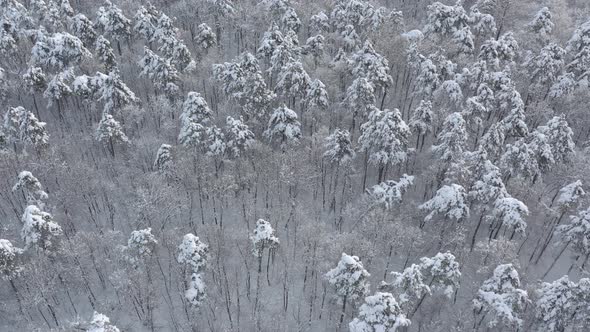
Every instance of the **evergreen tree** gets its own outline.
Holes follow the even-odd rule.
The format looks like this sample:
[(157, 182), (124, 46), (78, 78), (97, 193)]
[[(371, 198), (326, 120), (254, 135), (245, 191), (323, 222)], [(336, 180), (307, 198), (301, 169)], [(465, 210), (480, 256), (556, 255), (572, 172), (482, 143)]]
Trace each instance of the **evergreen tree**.
[(298, 118), (297, 114), (292, 110), (288, 108), (284, 104), (275, 109), (270, 118), (267, 129), (263, 134), (271, 141), (278, 141), (283, 148), (284, 148), (287, 143), (297, 143), (301, 136), (300, 122), (297, 120)]
[(162, 144), (158, 150), (156, 156), (156, 158), (154, 164), (154, 168), (161, 172), (165, 172), (165, 171), (169, 170), (173, 161), (172, 158), (172, 146), (168, 144)]
[(116, 326), (111, 324), (110, 319), (105, 315), (101, 314), (97, 312), (94, 312), (93, 317), (86, 331), (91, 332), (121, 332)]
[(403, 313), (392, 294), (388, 293), (377, 292), (373, 295), (365, 298), (365, 303), (359, 309), (359, 314), (353, 321), (349, 323), (349, 330), (352, 332), (366, 332), (381, 331), (394, 332), (399, 328), (410, 326), (410, 321)]
[(305, 97), (310, 87), (311, 79), (299, 61), (289, 61), (280, 71), (278, 74), (278, 81), (275, 88), (276, 92), (286, 97)]
[(185, 297), (188, 301), (190, 305), (199, 308), (202, 304), (202, 303), (206, 298), (206, 287), (201, 275), (202, 274), (193, 273), (188, 288), (185, 292)]
[(537, 13), (533, 19), (529, 24), (531, 31), (537, 35), (539, 39), (543, 40), (547, 40), (550, 36), (553, 31), (555, 24), (550, 20), (554, 17), (548, 7), (542, 7)]
[(414, 111), (410, 120), (409, 126), (412, 130), (416, 132), (418, 138), (416, 142), (416, 149), (420, 144), (420, 140), (422, 140), (421, 148), (424, 144), (425, 137), (433, 130), (434, 114), (432, 111), (432, 103), (429, 101), (421, 100), (419, 105)]
[(209, 247), (204, 243), (200, 241), (198, 237), (191, 233), (187, 233), (183, 238), (182, 242), (178, 248), (178, 252), (177, 263), (186, 265), (195, 273), (199, 272), (206, 267), (209, 256)]
[(486, 218), (491, 224), (490, 238), (494, 235), (494, 239), (497, 236), (502, 226), (513, 229), (513, 233), (511, 239), (515, 232), (524, 235), (527, 224), (524, 219), (529, 213), (527, 206), (522, 202), (510, 196), (496, 199), (491, 215)]
[(425, 217), (424, 222), (430, 221), (436, 214), (442, 214), (447, 219), (452, 219), (459, 221), (469, 217), (469, 207), (467, 204), (467, 195), (465, 190), (461, 185), (455, 184), (448, 185), (445, 185), (438, 190), (433, 198), (422, 204), (417, 208), (431, 212)]
[(23, 268), (21, 261), (21, 257), (23, 253), (23, 250), (12, 245), (11, 241), (4, 239), (0, 239), (0, 274), (1, 278), (6, 280), (10, 280), (18, 276), (22, 272)]
[(235, 119), (229, 116), (228, 116), (226, 120), (226, 128), (227, 148), (229, 152), (232, 157), (237, 158), (241, 156), (254, 143), (255, 139), (254, 133), (250, 131), (248, 126), (244, 123), (242, 118), (238, 119)]
[(11, 108), (4, 114), (4, 132), (7, 142), (12, 143), (20, 142), (26, 146), (31, 145), (37, 148), (45, 148), (48, 144), (49, 136), (45, 127), (47, 123), (38, 121), (34, 114), (20, 106)]
[(18, 174), (16, 183), (12, 189), (13, 191), (22, 190), (28, 205), (36, 205), (43, 209), (45, 202), (44, 201), (48, 199), (48, 195), (43, 189), (43, 187), (39, 180), (29, 171), (22, 171)]
[(98, 58), (104, 65), (107, 73), (111, 71), (115, 67), (117, 66), (116, 59), (113, 50), (109, 41), (101, 35), (96, 40), (96, 45), (95, 47)]
[(349, 63), (352, 74), (356, 77), (364, 77), (377, 87), (380, 88), (384, 88), (390, 85), (393, 80), (389, 73), (389, 63), (387, 59), (375, 51), (371, 42), (367, 40), (362, 48), (351, 56)]
[(110, 1), (106, 0), (104, 6), (99, 7), (97, 13), (97, 27), (101, 29), (104, 33), (104, 34), (112, 39), (117, 41), (117, 45), (119, 56), (122, 53), (119, 40), (128, 38), (131, 34), (131, 21), (123, 14), (122, 10)]
[(217, 37), (211, 28), (207, 24), (203, 23), (197, 27), (197, 33), (194, 39), (197, 44), (202, 48), (206, 50), (212, 47), (216, 44), (216, 39)]
[(139, 61), (139, 65), (142, 69), (139, 76), (146, 76), (151, 79), (157, 89), (163, 91), (167, 96), (172, 97), (178, 94), (179, 88), (177, 84), (176, 84), (179, 79), (178, 73), (175, 68), (171, 63), (169, 59), (164, 59), (153, 52), (146, 47), (144, 47), (144, 57)]
[(512, 264), (504, 264), (496, 267), (491, 278), (487, 279), (482, 285), (479, 290), (477, 296), (473, 301), (474, 308), (477, 314), (484, 314), (478, 323), (481, 324), (486, 315), (490, 313), (488, 325), (492, 327), (502, 324), (511, 327), (520, 327), (524, 321), (518, 316), (524, 311), (527, 302), (529, 302), (527, 291), (520, 289), (521, 285), (518, 273)]
[(374, 186), (368, 191), (371, 197), (377, 205), (384, 205), (386, 209), (390, 209), (396, 204), (402, 203), (402, 197), (409, 188), (413, 183), (415, 177), (405, 174), (397, 181), (389, 180), (378, 184)]
[(107, 113), (104, 113), (101, 120), (98, 125), (96, 132), (96, 140), (103, 143), (103, 144), (107, 145), (109, 151), (114, 158), (115, 152), (114, 148), (115, 144), (127, 144), (129, 140), (123, 131), (123, 129), (119, 122), (114, 119), (113, 116)]
[(447, 163), (455, 163), (460, 161), (464, 156), (464, 145), (467, 140), (467, 133), (465, 121), (460, 113), (456, 112), (451, 114), (446, 118), (441, 132), (438, 137), (439, 144), (432, 147), (432, 151), (443, 161)]
[(76, 36), (82, 40), (87, 47), (94, 44), (98, 34), (97, 33), (94, 27), (94, 23), (86, 16), (80, 13), (72, 17), (70, 24), (70, 29)]
[(151, 228), (147, 228), (139, 230), (132, 231), (128, 240), (126, 248), (127, 252), (130, 254), (130, 258), (131, 262), (135, 265), (139, 262), (152, 256), (156, 248), (158, 242), (151, 232)]
[(581, 211), (575, 216), (571, 216), (571, 220), (568, 224), (559, 226), (556, 229), (556, 234), (558, 237), (560, 242), (577, 254), (587, 257), (590, 255), (590, 207), (589, 209)]
[(275, 230), (273, 229), (271, 224), (267, 220), (259, 219), (256, 223), (256, 227), (250, 237), (253, 246), (252, 250), (253, 254), (258, 260), (258, 273), (262, 272), (262, 259), (265, 249), (268, 249), (269, 253), (269, 256), (271, 256), (273, 251), (278, 247), (280, 243), (278, 238), (275, 234)]
[(386, 165), (397, 165), (406, 160), (407, 154), (406, 152), (408, 140), (411, 133), (409, 128), (401, 117), (399, 110), (395, 109), (393, 111), (387, 110), (382, 111), (373, 106), (373, 109), (369, 115), (367, 122), (361, 125), (361, 135), (358, 141), (360, 145), (360, 150), (368, 153), (368, 162), (380, 167), (378, 180), (381, 181), (384, 175)]
[(56, 33), (50, 35), (40, 30), (35, 37), (35, 43), (31, 51), (31, 64), (38, 66), (42, 66), (50, 68), (55, 68), (59, 70), (78, 64), (85, 59), (93, 56), (79, 38), (71, 35), (66, 32)]
[(63, 233), (61, 226), (54, 221), (52, 215), (46, 212), (41, 211), (36, 205), (29, 205), (26, 208), (21, 220), (23, 224), (21, 232), (21, 236), (25, 244), (25, 249), (28, 249), (32, 247), (38, 248), (45, 251), (52, 252), (56, 250), (59, 244), (61, 236)]
[(536, 302), (536, 317), (541, 320), (541, 328), (549, 332), (560, 332), (565, 331), (569, 328), (575, 329), (578, 326), (584, 325), (584, 322), (587, 317), (585, 310), (590, 302), (587, 291), (590, 284), (590, 279), (586, 278), (580, 279), (578, 283), (570, 281), (568, 275), (564, 276), (552, 282), (543, 282), (538, 290), (539, 297)]
[(325, 278), (334, 289), (337, 297), (342, 303), (342, 313), (340, 319), (340, 324), (343, 321), (346, 309), (346, 303), (349, 301), (354, 301), (367, 295), (369, 291), (369, 283), (368, 279), (371, 275), (364, 268), (362, 263), (357, 256), (352, 256), (342, 253), (341, 259), (336, 267), (325, 274)]
[(323, 156), (328, 158), (331, 163), (344, 164), (355, 158), (355, 153), (351, 143), (350, 133), (346, 130), (336, 128), (333, 133), (326, 138), (325, 146), (326, 150), (323, 155)]

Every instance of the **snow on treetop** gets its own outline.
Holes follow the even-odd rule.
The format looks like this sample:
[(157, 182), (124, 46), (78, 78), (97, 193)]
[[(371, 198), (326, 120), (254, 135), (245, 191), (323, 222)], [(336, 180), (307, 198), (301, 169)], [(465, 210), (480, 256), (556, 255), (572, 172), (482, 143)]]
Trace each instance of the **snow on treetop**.
[(99, 312), (94, 312), (92, 320), (88, 329), (87, 328), (87, 332), (119, 332), (120, 330), (115, 326), (110, 324), (110, 319), (106, 315), (98, 313)]
[(347, 297), (353, 300), (368, 293), (369, 289), (369, 284), (367, 280), (370, 275), (364, 268), (360, 260), (357, 256), (353, 256), (342, 253), (341, 258), (337, 266), (333, 269), (327, 272), (325, 276), (329, 283), (335, 287), (338, 295), (342, 297)]
[(401, 35), (403, 38), (410, 42), (418, 42), (424, 39), (424, 34), (419, 30), (415, 29), (402, 33)]
[(128, 241), (128, 248), (136, 250), (139, 256), (147, 256), (151, 255), (153, 251), (155, 246), (158, 242), (152, 234), (151, 232), (151, 228), (145, 228), (147, 229), (137, 230), (132, 232)]
[(466, 204), (466, 193), (464, 188), (457, 184), (452, 184), (450, 185), (445, 185), (438, 190), (433, 198), (419, 206), (418, 208), (422, 210), (430, 210), (431, 212), (426, 216), (425, 221), (431, 220), (437, 213), (444, 214), (446, 218), (454, 219), (458, 221), (469, 216), (469, 208)]
[(583, 188), (582, 181), (578, 180), (567, 185), (559, 190), (559, 195), (556, 201), (559, 206), (564, 207), (568, 207), (577, 202), (579, 198), (583, 197), (586, 194)]
[(494, 312), (488, 325), (492, 328), (502, 321), (508, 325), (514, 325), (518, 326), (522, 325), (522, 319), (518, 316), (524, 309), (525, 304), (529, 302), (527, 292), (520, 288), (520, 281), (518, 273), (512, 264), (502, 264), (495, 269), (492, 277), (486, 280), (479, 289), (477, 297), (473, 300), (475, 310), (484, 310)]
[(389, 180), (381, 183), (374, 186), (368, 191), (377, 204), (384, 204), (387, 209), (391, 208), (394, 204), (402, 202), (402, 196), (413, 183), (415, 177), (405, 174), (397, 181)]
[(272, 249), (279, 245), (279, 239), (275, 236), (275, 232), (270, 223), (262, 219), (259, 219), (256, 224), (256, 227), (253, 232), (250, 238), (254, 246), (253, 252), (255, 256), (261, 256), (262, 252), (265, 248)]
[(187, 233), (183, 238), (183, 242), (178, 246), (179, 252), (177, 261), (182, 264), (187, 264), (191, 266), (194, 272), (197, 272), (205, 266), (209, 257), (208, 254), (209, 249), (207, 245), (200, 241), (198, 237), (191, 233)]
[(43, 249), (49, 249), (55, 245), (56, 238), (62, 235), (62, 228), (57, 223), (53, 221), (51, 214), (41, 211), (36, 205), (28, 205), (22, 217), (23, 227), (21, 233), (22, 238), (25, 242), (25, 248), (28, 248), (34, 245), (38, 246)]
[(348, 324), (351, 332), (369, 332), (373, 331), (386, 332), (395, 332), (399, 328), (409, 326), (411, 322), (404, 314), (392, 294), (384, 292), (378, 292), (373, 295), (365, 297), (365, 303), (359, 309), (358, 317)]

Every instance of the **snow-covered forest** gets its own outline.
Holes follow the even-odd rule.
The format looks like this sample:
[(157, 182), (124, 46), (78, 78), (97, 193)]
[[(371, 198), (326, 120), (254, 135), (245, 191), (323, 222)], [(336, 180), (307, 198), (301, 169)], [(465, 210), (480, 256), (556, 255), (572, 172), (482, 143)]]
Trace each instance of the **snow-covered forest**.
[(526, 331), (565, 332), (590, 330), (590, 193), (590, 56), (590, 0), (138, 0), (0, 0), (0, 331), (336, 331), (369, 332)]

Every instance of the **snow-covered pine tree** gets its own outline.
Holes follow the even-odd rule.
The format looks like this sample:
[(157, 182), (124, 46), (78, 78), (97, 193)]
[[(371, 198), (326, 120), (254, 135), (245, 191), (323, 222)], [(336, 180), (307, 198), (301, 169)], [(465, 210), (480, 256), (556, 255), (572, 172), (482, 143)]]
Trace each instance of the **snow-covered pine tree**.
[(453, 42), (457, 45), (460, 53), (472, 53), (474, 48), (473, 35), (469, 27), (470, 19), (460, 1), (453, 5), (445, 5), (440, 2), (435, 2), (427, 7), (428, 14), (427, 23), (423, 30), (427, 36), (437, 35), (443, 37), (450, 37)]
[(133, 27), (134, 31), (141, 35), (146, 41), (150, 42), (154, 40), (154, 35), (156, 31), (156, 27), (158, 23), (158, 19), (159, 13), (156, 8), (152, 5), (148, 5), (147, 8), (145, 6), (141, 6), (136, 12), (134, 16), (135, 23)]
[(114, 52), (109, 41), (101, 35), (96, 38), (95, 48), (98, 59), (104, 64), (106, 73), (109, 73), (113, 68), (117, 66), (117, 64)]
[(354, 320), (349, 323), (349, 330), (352, 332), (363, 332), (380, 331), (395, 332), (400, 328), (409, 326), (411, 322), (406, 317), (395, 299), (391, 293), (382, 292), (378, 292), (373, 295), (365, 298), (365, 303), (359, 309), (358, 315)]
[(393, 282), (389, 283), (382, 282), (381, 288), (392, 288), (398, 295), (401, 304), (405, 309), (415, 308), (421, 299), (427, 295), (431, 295), (432, 293), (425, 276), (424, 277), (422, 266), (419, 264), (412, 264), (401, 272), (391, 272)]
[(476, 297), (473, 301), (474, 310), (476, 314), (481, 315), (477, 327), (481, 325), (486, 317), (488, 318), (488, 326), (494, 327), (500, 324), (510, 327), (520, 327), (524, 321), (520, 317), (524, 310), (526, 305), (529, 301), (527, 291), (520, 288), (521, 282), (517, 271), (512, 264), (503, 264), (496, 267), (491, 278), (487, 279), (480, 288)]
[(383, 205), (386, 209), (390, 209), (396, 204), (402, 203), (402, 197), (409, 188), (413, 183), (415, 177), (404, 174), (398, 181), (390, 180), (380, 183), (372, 187), (368, 192), (376, 205)]
[(518, 176), (533, 181), (540, 175), (540, 170), (536, 153), (522, 138), (512, 144), (506, 144), (505, 151), (501, 158), (500, 163), (501, 166), (504, 171), (511, 176)]
[(315, 35), (307, 39), (302, 51), (306, 54), (311, 54), (316, 62), (317, 67), (317, 61), (322, 57), (324, 50), (324, 45), (325, 37), (321, 35)]
[(151, 232), (151, 228), (147, 228), (139, 230), (132, 231), (128, 240), (127, 245), (125, 248), (128, 254), (128, 258), (135, 267), (139, 262), (149, 258), (153, 254), (156, 249), (158, 242), (154, 236)]
[(106, 145), (112, 157), (115, 157), (115, 150), (114, 148), (116, 144), (127, 144), (129, 141), (128, 137), (125, 134), (122, 127), (118, 121), (114, 119), (112, 115), (104, 112), (102, 118), (98, 125), (96, 132), (96, 140)]
[(214, 46), (216, 43), (217, 36), (213, 31), (206, 23), (201, 23), (197, 28), (197, 32), (194, 38), (195, 41), (202, 49), (207, 50)]
[(95, 311), (93, 315), (92, 319), (85, 330), (88, 332), (121, 332), (116, 326), (111, 324), (109, 317), (103, 314), (101, 314)]
[(469, 216), (469, 208), (467, 200), (467, 194), (465, 190), (461, 185), (452, 183), (454, 184), (446, 185), (437, 190), (437, 191), (433, 198), (422, 204), (418, 208), (421, 210), (431, 211), (424, 219), (424, 223), (431, 220), (435, 215), (439, 214), (443, 215), (445, 219), (453, 219), (457, 221), (461, 221)]
[(537, 55), (527, 58), (523, 65), (529, 68), (531, 75), (531, 81), (536, 82), (539, 86), (543, 87), (547, 85), (551, 86), (558, 78), (563, 68), (565, 61), (566, 51), (555, 43), (549, 43), (542, 48)]
[(581, 328), (588, 316), (585, 310), (590, 302), (590, 298), (586, 291), (590, 283), (590, 279), (586, 278), (580, 279), (578, 283), (569, 280), (568, 274), (552, 282), (542, 282), (537, 292), (539, 296), (536, 302), (536, 318), (540, 319), (540, 326), (544, 331), (553, 332), (562, 332), (570, 329), (574, 330), (578, 327)]
[(31, 145), (38, 149), (46, 147), (48, 145), (49, 135), (45, 127), (46, 123), (38, 120), (33, 113), (20, 106), (11, 108), (4, 114), (4, 134), (8, 143), (21, 143), (26, 146)]
[(187, 265), (193, 273), (198, 273), (206, 267), (209, 256), (209, 246), (201, 241), (198, 237), (191, 233), (189, 233), (184, 236), (181, 244), (179, 245), (178, 250), (177, 263)]
[(311, 80), (309, 76), (303, 67), (302, 63), (298, 61), (293, 61), (291, 60), (284, 65), (280, 70), (277, 77), (277, 83), (275, 89), (276, 92), (286, 97), (296, 98), (295, 97), (303, 98), (305, 97), (310, 86)]
[(351, 142), (350, 133), (346, 130), (336, 128), (333, 133), (326, 137), (326, 141), (325, 146), (326, 150), (323, 155), (324, 157), (328, 158), (330, 162), (340, 164), (344, 164), (355, 158), (355, 152)]
[(496, 40), (495, 38), (491, 38), (484, 42), (480, 48), (479, 58), (486, 61), (497, 69), (501, 68), (503, 64), (512, 64), (519, 51), (519, 46), (512, 32), (507, 32), (501, 36)]
[(171, 63), (169, 59), (165, 59), (159, 56), (148, 48), (144, 46), (144, 57), (140, 59), (139, 64), (142, 70), (139, 76), (147, 76), (154, 84), (157, 89), (165, 93), (168, 97), (172, 98), (179, 93), (179, 88), (177, 84), (179, 78), (178, 73), (175, 67)]
[(48, 82), (47, 87), (43, 93), (44, 98), (48, 99), (47, 107), (49, 108), (55, 104), (61, 117), (63, 117), (62, 111), (62, 101), (64, 98), (72, 93), (72, 91), (69, 85), (69, 82), (72, 78), (72, 71), (68, 70), (65, 70), (54, 75), (52, 79)]
[(310, 27), (313, 31), (320, 32), (325, 32), (329, 30), (330, 28), (330, 23), (329, 18), (324, 11), (321, 11), (316, 14), (312, 15), (310, 18)]
[(556, 163), (569, 161), (571, 156), (575, 154), (575, 144), (573, 138), (574, 133), (573, 132), (565, 118), (564, 114), (554, 117), (547, 122), (547, 124), (539, 129), (542, 133), (546, 135), (550, 146), (553, 158)]
[(566, 51), (573, 56), (570, 63), (567, 66), (569, 71), (573, 72), (577, 81), (588, 69), (588, 64), (590, 61), (590, 21), (587, 21), (579, 26), (574, 32), (568, 43), (567, 41)]
[(29, 171), (22, 171), (18, 174), (16, 183), (12, 189), (13, 191), (22, 190), (28, 205), (36, 205), (43, 209), (45, 202), (44, 201), (48, 199), (48, 195), (43, 189), (43, 187), (39, 180)]
[(366, 77), (376, 88), (384, 88), (390, 85), (394, 81), (389, 73), (389, 63), (387, 59), (380, 54), (376, 52), (371, 42), (367, 40), (361, 49), (352, 55), (349, 61), (349, 64), (351, 72), (355, 77)]
[(325, 278), (334, 289), (336, 293), (336, 297), (342, 302), (342, 312), (340, 318), (340, 322), (342, 324), (346, 310), (346, 305), (348, 301), (354, 301), (367, 295), (368, 294), (370, 285), (368, 279), (370, 276), (369, 272), (365, 270), (362, 263), (358, 257), (349, 255), (342, 253), (341, 258), (337, 266), (325, 274)]
[(94, 44), (98, 34), (97, 33), (94, 27), (94, 24), (88, 17), (81, 13), (77, 13), (70, 21), (70, 29), (77, 37), (81, 39), (86, 47)]
[(443, 161), (450, 164), (456, 163), (464, 158), (464, 147), (468, 137), (465, 120), (461, 114), (457, 112), (451, 114), (446, 118), (441, 132), (438, 137), (438, 144), (432, 147), (432, 151)]
[(420, 265), (423, 270), (423, 275), (428, 279), (430, 279), (429, 284), (432, 291), (440, 290), (449, 298), (451, 298), (455, 291), (459, 288), (459, 284), (461, 276), (460, 268), (455, 256), (449, 252), (442, 253), (440, 252), (432, 257), (424, 257), (420, 258)]
[(288, 143), (297, 143), (301, 136), (300, 121), (299, 123), (297, 113), (287, 107), (283, 104), (274, 110), (269, 120), (267, 129), (264, 134), (271, 142), (274, 141), (280, 143), (282, 149), (284, 149)]
[(274, 250), (279, 246), (280, 242), (278, 238), (275, 234), (275, 230), (273, 229), (271, 224), (267, 220), (259, 219), (256, 223), (256, 227), (250, 237), (253, 247), (252, 251), (254, 256), (258, 258), (258, 273), (262, 273), (262, 259), (265, 249), (268, 249), (269, 252), (269, 256), (272, 256)]
[(347, 110), (353, 115), (353, 129), (356, 119), (359, 115), (363, 118), (369, 114), (372, 109), (372, 107), (375, 103), (375, 87), (366, 77), (357, 77), (347, 89), (344, 103), (347, 107)]
[(386, 174), (386, 169), (388, 165), (397, 165), (405, 161), (407, 156), (407, 148), (408, 140), (411, 134), (410, 129), (403, 120), (398, 109), (390, 110), (386, 109), (382, 111), (374, 106), (370, 106), (372, 110), (368, 117), (368, 121), (361, 125), (361, 135), (358, 140), (360, 146), (360, 150), (366, 152), (368, 156), (368, 162), (379, 167), (378, 182), (381, 182)]
[(577, 180), (561, 188), (554, 198), (554, 201), (551, 203), (555, 202), (557, 206), (560, 211), (565, 211), (575, 206), (578, 202), (580, 198), (586, 195), (586, 193), (583, 188), (582, 180)]
[(58, 247), (60, 238), (63, 233), (61, 226), (54, 221), (52, 215), (46, 212), (44, 212), (35, 205), (28, 205), (25, 210), (21, 220), (23, 224), (21, 232), (21, 236), (25, 244), (25, 250), (34, 247), (49, 252), (55, 251)]
[(196, 147), (204, 143), (206, 138), (205, 133), (206, 129), (205, 126), (209, 121), (212, 115), (212, 113), (205, 99), (198, 92), (189, 92), (183, 104), (182, 114), (180, 116), (181, 126), (178, 138), (179, 141), (182, 145)]
[(60, 70), (76, 65), (87, 58), (91, 58), (93, 56), (80, 39), (66, 32), (49, 34), (40, 30), (35, 37), (35, 43), (31, 51), (31, 64), (48, 68), (54, 68)]
[(0, 239), (0, 277), (6, 280), (10, 280), (18, 276), (23, 269), (23, 267), (20, 261), (23, 250), (14, 246), (9, 240), (4, 239)]
[(282, 17), (281, 18), (281, 23), (282, 27), (285, 31), (289, 31), (290, 30), (296, 32), (298, 32), (300, 28), (302, 23), (298, 16), (293, 7), (287, 7)]
[(326, 90), (326, 86), (318, 79), (313, 79), (310, 83), (307, 89), (305, 98), (306, 106), (307, 110), (316, 110), (322, 111), (327, 110), (329, 105), (329, 101), (328, 94)]
[(221, 129), (215, 125), (213, 125), (205, 128), (205, 141), (203, 142), (205, 150), (206, 155), (210, 156), (215, 157), (215, 159), (223, 158), (227, 147), (226, 142), (225, 135)]
[(198, 308), (206, 298), (206, 286), (202, 278), (201, 274), (193, 273), (191, 276), (191, 280), (189, 284), (188, 288), (185, 292), (185, 297), (191, 306)]
[(512, 234), (510, 240), (517, 233), (524, 236), (527, 224), (524, 219), (530, 213), (527, 207), (521, 200), (508, 196), (495, 199), (494, 206), (490, 215), (486, 217), (487, 220), (490, 224), (490, 239), (494, 238), (495, 239), (498, 235), (503, 225), (508, 229), (512, 229)]
[(233, 158), (237, 158), (241, 156), (245, 151), (249, 149), (251, 145), (255, 142), (255, 135), (244, 122), (242, 118), (235, 119), (230, 116), (228, 116), (226, 120), (226, 126), (227, 150)]
[(154, 163), (154, 168), (161, 172), (165, 172), (171, 168), (173, 162), (172, 155), (172, 146), (168, 144), (162, 144), (157, 151), (156, 156)]
[(187, 119), (189, 118), (199, 123), (203, 124), (207, 124), (211, 118), (213, 114), (206, 101), (198, 92), (191, 91), (187, 94), (187, 98), (185, 100), (183, 104), (181, 119)]
[(125, 16), (120, 8), (108, 0), (105, 0), (104, 6), (99, 7), (96, 16), (97, 14), (96, 26), (104, 32), (104, 34), (112, 39), (117, 41), (117, 48), (120, 56), (122, 53), (120, 43), (121, 40), (126, 39), (131, 35), (131, 21)]
[(432, 131), (433, 127), (434, 118), (434, 114), (432, 110), (432, 102), (425, 100), (421, 100), (419, 106), (415, 109), (409, 122), (409, 127), (417, 134), (416, 147), (417, 150), (419, 146), (421, 150), (424, 145), (426, 136)]
[(582, 210), (575, 216), (571, 216), (570, 222), (565, 225), (558, 226), (555, 231), (560, 243), (569, 248), (577, 255), (585, 257), (587, 259), (590, 255), (590, 207), (586, 210)]

